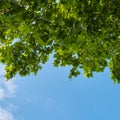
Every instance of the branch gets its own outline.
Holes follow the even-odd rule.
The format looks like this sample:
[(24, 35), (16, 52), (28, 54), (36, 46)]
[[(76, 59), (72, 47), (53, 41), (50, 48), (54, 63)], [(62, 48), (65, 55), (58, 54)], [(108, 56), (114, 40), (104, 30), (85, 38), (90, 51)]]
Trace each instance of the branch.
[(53, 23), (49, 20), (45, 18), (41, 17), (38, 19), (40, 19), (46, 22), (51, 23)]

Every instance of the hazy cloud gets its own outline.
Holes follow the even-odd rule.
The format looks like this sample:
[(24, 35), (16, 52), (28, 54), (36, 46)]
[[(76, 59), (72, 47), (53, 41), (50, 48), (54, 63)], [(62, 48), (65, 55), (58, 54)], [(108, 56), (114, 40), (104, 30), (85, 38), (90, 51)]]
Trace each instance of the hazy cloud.
[[(0, 64), (0, 101), (3, 100), (7, 99), (5, 98), (10, 98), (14, 96), (15, 95), (16, 87), (14, 80), (15, 79), (9, 80), (11, 81), (6, 81), (5, 77), (4, 76), (5, 73), (4, 66)], [(7, 108), (2, 108), (0, 105), (0, 120), (14, 120), (11, 110), (12, 111), (14, 107), (14, 105), (10, 103), (9, 104)]]
[(1, 88), (0, 89), (0, 100), (4, 98), (5, 96), (4, 90)]
[(14, 119), (11, 113), (1, 108), (0, 109), (0, 120), (14, 120)]
[(4, 67), (5, 66), (0, 65), (0, 100), (2, 100), (7, 97), (13, 97), (15, 94), (16, 84), (15, 86), (14, 79), (10, 80), (11, 81), (6, 81), (4, 77), (5, 72)]
[(13, 79), (9, 81), (4, 81), (4, 83), (6, 90), (6, 94), (7, 92), (6, 97), (13, 97), (15, 95), (16, 87), (16, 86)]

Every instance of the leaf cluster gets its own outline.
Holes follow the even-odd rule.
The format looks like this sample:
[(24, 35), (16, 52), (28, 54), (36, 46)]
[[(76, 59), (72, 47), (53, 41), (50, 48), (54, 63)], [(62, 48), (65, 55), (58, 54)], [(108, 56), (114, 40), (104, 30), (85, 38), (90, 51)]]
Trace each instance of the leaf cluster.
[(109, 67), (111, 72), (111, 78), (116, 82), (120, 82), (120, 19), (120, 5), (119, 0), (86, 0), (88, 1), (80, 0), (60, 0), (57, 3), (56, 0), (16, 0), (12, 1), (8, 0), (0, 1), (0, 62), (6, 65), (5, 69), (6, 71), (6, 78), (10, 79), (18, 73), (22, 76), (28, 75), (32, 72), (36, 74), (42, 67), (42, 64), (44, 64), (48, 61), (50, 54), (54, 54), (54, 66), (72, 66), (72, 69), (70, 70), (69, 79), (73, 76), (77, 76), (80, 74), (80, 70), (83, 69), (84, 71), (84, 75), (88, 77), (92, 77), (94, 72), (104, 72), (105, 67)]

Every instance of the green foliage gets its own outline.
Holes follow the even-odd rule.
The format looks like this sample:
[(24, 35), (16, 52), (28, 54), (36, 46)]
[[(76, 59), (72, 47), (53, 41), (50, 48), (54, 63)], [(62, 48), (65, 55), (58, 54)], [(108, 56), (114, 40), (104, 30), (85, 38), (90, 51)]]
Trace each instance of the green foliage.
[(18, 73), (22, 76), (28, 75), (32, 72), (36, 74), (38, 70), (42, 69), (42, 64), (44, 64), (48, 61), (50, 54), (54, 54), (54, 66), (72, 66), (72, 69), (70, 71), (69, 78), (76, 76), (80, 74), (80, 69), (84, 69), (84, 75), (88, 77), (92, 77), (94, 72), (104, 72), (105, 67), (109, 67), (111, 72), (111, 77), (114, 81), (120, 83), (120, 20), (120, 1), (118, 0), (62, 0), (58, 2), (55, 0), (1, 0), (0, 3), (0, 62), (6, 65), (5, 69), (6, 73), (5, 78), (10, 79)]

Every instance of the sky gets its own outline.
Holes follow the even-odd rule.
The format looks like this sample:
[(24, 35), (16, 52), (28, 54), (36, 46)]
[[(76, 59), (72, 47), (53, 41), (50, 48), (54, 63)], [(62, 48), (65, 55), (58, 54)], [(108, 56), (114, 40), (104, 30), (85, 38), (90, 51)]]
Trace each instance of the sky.
[(110, 78), (110, 74), (109, 69), (105, 69), (104, 73), (98, 73), (94, 75), (94, 78), (85, 78), (81, 70), (81, 75), (71, 80), (67, 78), (69, 71), (70, 67), (61, 67), (55, 68), (52, 64), (52, 59), (50, 59), (40, 72), (38, 72), (37, 76), (31, 75), (25, 77), (21, 77), (18, 75), (13, 79), (7, 82), (3, 76), (5, 72), (3, 65), (0, 65), (0, 120), (119, 120), (120, 118), (120, 85), (116, 84), (116, 86)]

